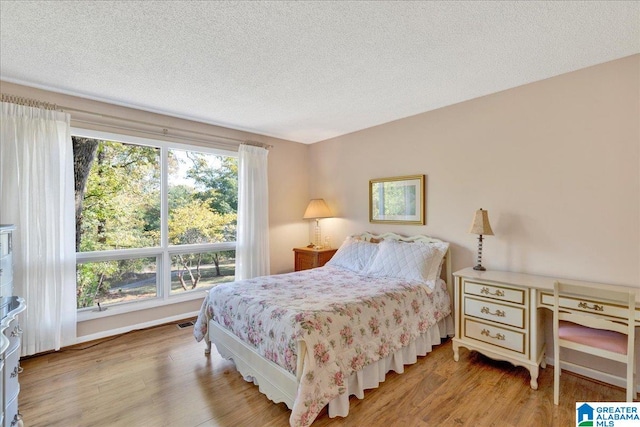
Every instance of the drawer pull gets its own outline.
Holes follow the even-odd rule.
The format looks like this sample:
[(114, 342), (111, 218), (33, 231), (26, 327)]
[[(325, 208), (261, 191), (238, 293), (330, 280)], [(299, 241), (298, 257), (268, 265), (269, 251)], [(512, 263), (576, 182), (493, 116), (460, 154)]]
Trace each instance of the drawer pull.
[(487, 337), (499, 340), (505, 340), (506, 338), (504, 334), (497, 333), (495, 336), (492, 336), (489, 330), (485, 329), (484, 329), (481, 331), (481, 335), (487, 336)]
[(505, 295), (504, 291), (498, 290), (495, 291), (495, 293), (491, 293), (489, 289), (490, 288), (484, 287), (482, 288), (481, 289), (481, 293), (484, 294), (488, 295), (499, 296), (501, 297)]
[(495, 313), (491, 313), (489, 307), (483, 306), (480, 313), (487, 314), (499, 317), (504, 317), (506, 316), (506, 312), (501, 310), (496, 310)]
[(587, 309), (600, 312), (604, 311), (604, 307), (603, 305), (593, 304), (593, 306), (589, 306), (586, 302), (580, 302), (578, 305), (579, 308)]
[[(21, 422), (23, 418), (22, 416), (23, 415), (19, 413), (15, 415), (13, 420), (10, 425), (12, 426), (10, 427), (16, 426)], [(21, 423), (20, 425), (22, 425)]]
[(19, 325), (16, 325), (11, 333), (11, 337), (17, 337), (23, 333), (23, 331), (20, 327)]
[(19, 366), (15, 366), (14, 370), (11, 372), (10, 377), (13, 378), (17, 377), (20, 372), (21, 372), (21, 368)]

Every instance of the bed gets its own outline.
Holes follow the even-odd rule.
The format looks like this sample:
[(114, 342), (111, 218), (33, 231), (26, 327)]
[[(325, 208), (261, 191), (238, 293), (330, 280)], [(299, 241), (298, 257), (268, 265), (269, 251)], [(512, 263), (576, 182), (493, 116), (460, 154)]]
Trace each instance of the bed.
[(427, 236), (404, 237), (393, 233), (378, 235), (365, 233), (348, 237), (328, 264), (320, 268), (223, 284), (211, 289), (204, 301), (194, 328), (195, 339), (207, 342), (207, 354), (213, 343), (222, 356), (233, 361), (244, 379), (258, 385), (260, 391), (276, 403), (284, 402), (291, 411), (290, 425), (304, 427), (310, 425), (324, 406), (328, 405), (329, 417), (347, 416), (349, 411), (349, 395), (364, 398), (364, 390), (377, 387), (390, 369), (402, 374), (405, 365), (416, 363), (418, 356), (424, 356), (445, 337), (453, 335), (451, 264), (447, 243)]

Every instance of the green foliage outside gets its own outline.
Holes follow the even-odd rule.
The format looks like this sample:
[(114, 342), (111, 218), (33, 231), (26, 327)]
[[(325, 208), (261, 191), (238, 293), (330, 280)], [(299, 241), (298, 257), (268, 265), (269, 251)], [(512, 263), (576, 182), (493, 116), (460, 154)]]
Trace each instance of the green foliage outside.
[[(373, 216), (376, 217), (383, 214), (387, 218), (399, 216), (415, 215), (417, 211), (417, 197), (415, 187), (399, 184), (395, 182), (377, 183), (372, 192), (372, 200)], [(382, 208), (385, 212), (380, 212)]]
[[(106, 141), (73, 137), (76, 177), (76, 212), (78, 252), (88, 252), (160, 246), (161, 229), (160, 180), (160, 150), (156, 148)], [(170, 245), (229, 242), (235, 241), (237, 214), (237, 159), (169, 149), (168, 236)], [(92, 307), (98, 302), (102, 304), (156, 296), (156, 257), (148, 257), (82, 263), (77, 265), (77, 308)], [(235, 251), (177, 254), (172, 256), (172, 291), (188, 290), (234, 277)], [(174, 290), (176, 278), (181, 287)], [(187, 177), (180, 179), (181, 174)]]

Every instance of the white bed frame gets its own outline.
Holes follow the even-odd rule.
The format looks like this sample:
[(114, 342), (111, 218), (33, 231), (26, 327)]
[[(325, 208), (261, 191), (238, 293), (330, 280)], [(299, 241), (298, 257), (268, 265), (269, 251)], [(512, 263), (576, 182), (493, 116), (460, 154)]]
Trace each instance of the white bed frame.
[[(284, 402), (288, 408), (292, 409), (297, 393), (299, 377), (302, 372), (302, 366), (306, 350), (303, 342), (298, 349), (298, 363), (297, 368), (298, 378), (278, 365), (262, 357), (251, 347), (239, 339), (233, 334), (212, 320), (208, 324), (209, 342), (205, 353), (210, 353), (212, 341), (222, 357), (233, 360), (237, 369), (246, 380), (258, 385), (259, 391), (267, 396), (271, 400), (276, 403)], [(393, 233), (378, 235), (364, 233), (352, 236), (366, 241), (390, 239), (408, 242), (441, 242), (443, 241), (427, 236), (421, 235), (406, 237)], [(440, 277), (447, 283), (447, 288), (451, 297), (452, 311), (450, 315), (453, 319), (453, 302), (454, 291), (451, 264), (450, 250), (446, 252)]]

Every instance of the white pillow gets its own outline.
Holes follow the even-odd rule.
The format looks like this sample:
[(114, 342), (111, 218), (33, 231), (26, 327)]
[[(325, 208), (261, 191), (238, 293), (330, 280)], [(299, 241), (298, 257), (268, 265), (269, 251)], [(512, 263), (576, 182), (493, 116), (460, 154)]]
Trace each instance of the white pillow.
[(325, 264), (346, 269), (359, 273), (361, 273), (366, 269), (376, 253), (378, 249), (378, 245), (370, 242), (355, 239), (348, 237), (343, 243), (331, 259)]
[(448, 243), (406, 242), (391, 240), (385, 240), (379, 244), (377, 254), (364, 274), (376, 277), (391, 277), (424, 283), (431, 288), (435, 287), (436, 281), (442, 260), (448, 248)]
[(430, 243), (423, 243), (429, 245), (437, 251), (430, 270), (429, 275), (429, 281), (433, 281), (433, 286), (435, 285), (435, 281), (440, 278), (445, 256), (447, 252), (449, 247), (449, 243), (443, 242), (439, 243), (434, 242)]

